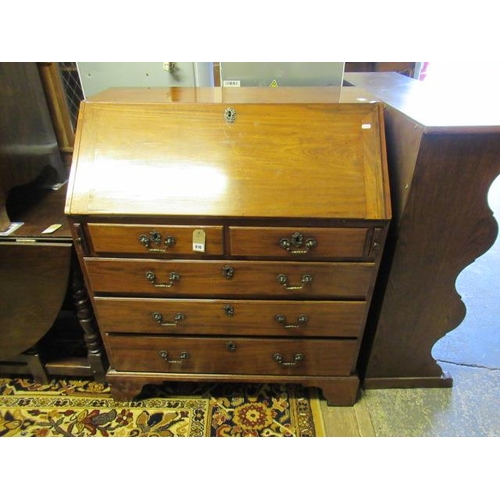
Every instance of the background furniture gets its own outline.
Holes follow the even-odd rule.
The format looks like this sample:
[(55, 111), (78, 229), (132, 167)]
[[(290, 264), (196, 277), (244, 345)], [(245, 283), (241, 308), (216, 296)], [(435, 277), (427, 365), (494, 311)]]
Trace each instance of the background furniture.
[[(49, 375), (91, 375), (103, 380), (104, 368), (99, 339), (93, 326), (93, 314), (78, 267), (73, 257), (73, 246), (68, 224), (64, 214), (67, 172), (63, 165), (36, 63), (0, 63), (0, 101), (2, 105), (0, 116), (0, 216), (2, 231), (0, 238), (0, 372), (9, 374), (30, 373), (40, 381), (46, 381)], [(49, 344), (42, 341), (48, 332), (59, 324), (61, 312), (66, 312), (77, 320), (76, 331), (85, 342), (87, 350), (80, 358), (67, 359), (62, 351), (49, 359), (43, 348)], [(11, 227), (12, 221), (23, 225)]]
[(40, 79), (36, 63), (0, 63), (0, 101), (2, 105), (0, 116), (0, 232), (7, 231), (11, 222), (5, 208), (8, 193), (13, 187), (29, 183), (42, 177), (42, 183), (48, 186), (67, 181), (67, 173), (63, 166), (58, 150), (58, 146)]
[(415, 71), (417, 67), (417, 63), (413, 62), (345, 62), (345, 72), (351, 73), (358, 72), (364, 73), (371, 72), (396, 72), (411, 77), (415, 77)]
[[(15, 214), (16, 220), (21, 220), (25, 223), (11, 235), (0, 239), (0, 372), (8, 374), (31, 374), (40, 382), (46, 382), (49, 376), (92, 376), (97, 380), (104, 381), (105, 363), (92, 309), (74, 253), (68, 223), (64, 215), (65, 186), (56, 191), (28, 186), (13, 188), (8, 201), (9, 213)], [(55, 223), (61, 227), (49, 235), (42, 232)]]
[(496, 82), (482, 81), (480, 87), (466, 88), (456, 79), (453, 85), (432, 86), (395, 73), (346, 73), (345, 78), (349, 83), (366, 90), (385, 103), (385, 116), (388, 158), (394, 214), (368, 327), (364, 349), (364, 386), (368, 388), (403, 387), (437, 387), (450, 386), (452, 382), (432, 357), (431, 350), (436, 341), (458, 326), (466, 315), (466, 308), (455, 288), (456, 278), (463, 269), (491, 247), (498, 233), (498, 226), (487, 203), (487, 192), (500, 171), (500, 106), (498, 100), (490, 98), (496, 94)]

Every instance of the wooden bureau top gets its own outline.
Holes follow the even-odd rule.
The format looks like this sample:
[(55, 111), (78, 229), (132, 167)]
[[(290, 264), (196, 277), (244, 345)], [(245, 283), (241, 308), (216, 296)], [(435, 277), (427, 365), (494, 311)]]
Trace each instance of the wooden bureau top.
[[(377, 103), (338, 103), (338, 88), (269, 88), (212, 89), (175, 88), (155, 89), (115, 89), (104, 92), (81, 104), (66, 206), (67, 215), (124, 215), (291, 218), (346, 218), (366, 220), (387, 220), (391, 217), (381, 104)], [(236, 112), (235, 122), (227, 123), (224, 112), (229, 106)]]

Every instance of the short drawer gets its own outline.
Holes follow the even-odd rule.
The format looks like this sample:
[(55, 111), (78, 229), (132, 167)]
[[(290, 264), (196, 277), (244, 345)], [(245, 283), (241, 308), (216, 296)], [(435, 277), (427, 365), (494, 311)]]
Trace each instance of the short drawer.
[[(113, 253), (118, 254), (144, 254), (156, 257), (183, 256), (218, 256), (223, 254), (223, 226), (179, 226), (89, 223), (87, 227), (91, 238), (91, 243), (95, 252), (99, 254)], [(195, 251), (193, 245), (196, 243), (194, 233), (201, 230), (204, 234), (204, 246), (203, 251)]]
[(278, 339), (227, 337), (215, 338), (143, 336), (106, 334), (105, 341), (112, 368), (123, 371), (168, 373), (173, 372), (198, 373), (284, 375), (347, 376), (353, 372), (357, 355), (357, 342), (353, 340), (324, 340)]
[(273, 228), (261, 227), (229, 227), (230, 241), (230, 251), (232, 256), (241, 256), (273, 258), (300, 259), (312, 260), (342, 258), (361, 258), (365, 256), (365, 251), (369, 228), (300, 228), (278, 227)]
[(214, 261), (135, 259), (85, 258), (85, 263), (93, 292), (101, 293), (127, 294), (131, 295), (144, 294), (166, 297), (213, 297), (220, 296), (236, 298), (243, 297), (265, 298), (269, 297), (334, 298), (362, 300), (367, 296), (373, 278), (374, 268), (373, 263), (318, 263), (247, 261)]
[(108, 332), (127, 332), (155, 334), (182, 335), (192, 334), (223, 335), (322, 337), (360, 337), (363, 328), (366, 308), (366, 302), (307, 301), (211, 300), (152, 299), (113, 298), (97, 297), (95, 301), (98, 320), (101, 331)]

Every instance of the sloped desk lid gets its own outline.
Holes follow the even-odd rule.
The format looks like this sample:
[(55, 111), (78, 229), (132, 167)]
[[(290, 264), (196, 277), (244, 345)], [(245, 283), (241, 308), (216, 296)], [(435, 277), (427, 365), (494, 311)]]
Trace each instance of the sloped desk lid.
[[(391, 218), (381, 106), (377, 103), (348, 104), (335, 102), (331, 89), (311, 89), (301, 88), (275, 89), (234, 89), (224, 94), (216, 89), (112, 89), (81, 103), (66, 206), (67, 215), (119, 215), (186, 216), (347, 218), (377, 220)], [(231, 123), (224, 118), (227, 108), (234, 110), (235, 120)]]

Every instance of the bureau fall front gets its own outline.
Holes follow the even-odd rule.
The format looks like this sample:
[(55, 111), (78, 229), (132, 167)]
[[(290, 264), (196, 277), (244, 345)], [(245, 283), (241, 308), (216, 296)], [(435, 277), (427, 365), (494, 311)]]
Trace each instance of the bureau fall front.
[(66, 210), (110, 365), (107, 376), (114, 397), (124, 401), (138, 395), (143, 385), (177, 381), (202, 381), (293, 383), (319, 387), (330, 405), (351, 405), (356, 401), (359, 385), (357, 362), (370, 302), (391, 215), (381, 108), (379, 103), (337, 103), (329, 88), (249, 89), (111, 89), (81, 103)]

